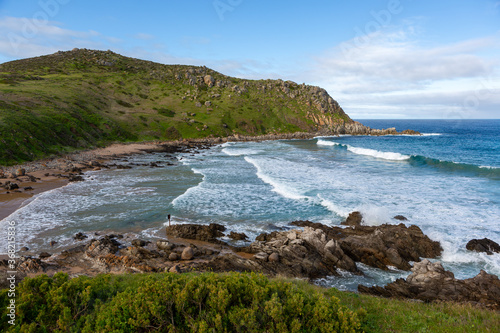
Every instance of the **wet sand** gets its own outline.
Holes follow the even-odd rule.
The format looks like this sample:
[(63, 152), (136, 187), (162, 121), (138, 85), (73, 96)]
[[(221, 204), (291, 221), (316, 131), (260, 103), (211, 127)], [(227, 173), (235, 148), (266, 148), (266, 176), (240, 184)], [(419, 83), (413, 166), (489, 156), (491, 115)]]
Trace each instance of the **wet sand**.
[[(6, 167), (0, 167), (0, 220), (4, 219), (21, 207), (29, 199), (40, 193), (64, 186), (69, 183), (67, 176), (72, 173), (71, 168), (78, 168), (85, 171), (96, 169), (91, 165), (94, 161), (102, 164), (115, 158), (142, 153), (146, 150), (157, 149), (164, 143), (135, 143), (133, 144), (114, 144), (108, 147), (71, 154), (65, 156), (52, 159), (46, 159), (14, 166)], [(19, 188), (12, 190), (8, 190), (1, 186), (8, 182), (16, 183)], [(25, 175), (21, 176), (13, 177), (19, 169), (25, 169)]]

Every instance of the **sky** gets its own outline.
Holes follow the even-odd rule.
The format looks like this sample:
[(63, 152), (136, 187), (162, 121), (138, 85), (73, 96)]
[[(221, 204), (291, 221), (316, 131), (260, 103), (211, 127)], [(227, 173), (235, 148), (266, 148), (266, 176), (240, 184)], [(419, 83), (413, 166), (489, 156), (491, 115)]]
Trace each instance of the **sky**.
[(354, 1), (324, 0), (294, 1), (272, 0), (215, 0), (101, 1), (89, 0), (0, 0), (0, 63), (77, 48), (109, 50), (128, 56), (168, 64), (203, 65), (227, 75), (250, 79), (282, 79), (324, 87), (353, 119), (500, 119), (500, 0), (362, 0)]

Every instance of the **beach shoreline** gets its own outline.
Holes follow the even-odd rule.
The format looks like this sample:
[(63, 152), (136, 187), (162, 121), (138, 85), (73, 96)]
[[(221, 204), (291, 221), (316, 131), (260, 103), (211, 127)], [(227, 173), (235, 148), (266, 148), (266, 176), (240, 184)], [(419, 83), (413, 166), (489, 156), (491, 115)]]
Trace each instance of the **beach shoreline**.
[[(167, 152), (176, 153), (188, 149), (203, 146), (211, 146), (228, 142), (236, 142), (259, 141), (291, 139), (311, 139), (321, 133), (299, 133), (271, 134), (259, 136), (244, 136), (238, 135), (221, 138), (208, 138), (172, 141), (162, 141), (131, 143), (114, 143), (106, 147), (70, 153), (52, 158), (47, 158), (10, 166), (0, 166), (0, 221), (6, 218), (23, 206), (26, 201), (38, 194), (65, 186), (70, 182), (72, 176), (81, 175), (83, 172), (107, 168), (107, 164), (117, 159), (128, 156), (156, 152)], [(17, 188), (10, 190), (4, 187), (8, 182), (17, 184)]]
[[(90, 150), (81, 152), (77, 152), (54, 158), (44, 159), (12, 166), (0, 168), (0, 221), (14, 213), (17, 209), (21, 208), (26, 201), (41, 193), (65, 186), (72, 180), (71, 176), (77, 176), (86, 171), (99, 170), (111, 161), (120, 157), (144, 153), (147, 151), (158, 149), (167, 143), (159, 143), (145, 142), (147, 143), (117, 144), (113, 144), (107, 147)], [(9, 183), (17, 185), (15, 189), (9, 189), (4, 186)]]

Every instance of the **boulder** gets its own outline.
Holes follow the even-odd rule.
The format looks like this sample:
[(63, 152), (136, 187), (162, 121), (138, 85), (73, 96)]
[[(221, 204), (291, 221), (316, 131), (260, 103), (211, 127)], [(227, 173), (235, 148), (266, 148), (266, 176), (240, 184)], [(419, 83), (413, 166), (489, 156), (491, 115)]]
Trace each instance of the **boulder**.
[(46, 262), (44, 262), (37, 258), (25, 257), (20, 257), (17, 267), (18, 274), (19, 276), (19, 272), (25, 273), (24, 275), (28, 273), (36, 273), (43, 272), (47, 269), (48, 265)]
[(408, 220), (405, 216), (401, 215), (397, 215), (393, 217), (395, 219), (401, 221), (406, 221)]
[(85, 251), (85, 255), (90, 258), (94, 258), (100, 256), (104, 256), (110, 254), (114, 254), (119, 250), (120, 243), (113, 238), (115, 237), (107, 236), (101, 237), (103, 238), (91, 240), (87, 245)]
[(72, 238), (78, 241), (81, 241), (89, 237), (81, 232), (79, 232)]
[(248, 238), (248, 236), (244, 233), (239, 233), (231, 231), (228, 237), (234, 240), (247, 240)]
[(167, 241), (158, 241), (157, 240), (156, 245), (158, 249), (159, 250), (168, 251), (172, 250), (174, 246)]
[(182, 251), (181, 258), (183, 260), (190, 260), (194, 258), (194, 252), (192, 247), (187, 247)]
[(10, 191), (11, 190), (19, 189), (19, 185), (15, 183), (13, 183), (9, 181), (7, 181), (3, 186), (6, 190)]
[(140, 239), (134, 239), (131, 243), (133, 246), (138, 247), (143, 247), (147, 245), (149, 243), (145, 241)]
[(270, 254), (268, 258), (269, 262), (278, 262), (279, 260), (279, 254), (275, 252), (271, 253), (273, 254)]
[(361, 225), (362, 219), (362, 215), (359, 211), (355, 211), (355, 212), (350, 213), (346, 220), (347, 221), (345, 221), (341, 223), (342, 225), (357, 226)]
[(23, 168), (19, 168), (18, 170), (17, 168), (15, 175), (18, 177), (24, 176), (26, 172), (27, 171)]
[(179, 265), (175, 265), (171, 267), (168, 271), (168, 272), (173, 273), (182, 273), (181, 269), (180, 269)]
[(205, 75), (203, 79), (204, 79), (204, 82), (207, 86), (212, 87), (213, 87), (215, 83), (215, 79), (210, 75)]
[(495, 253), (500, 253), (500, 245), (497, 243), (487, 238), (483, 238), (485, 239), (473, 239), (468, 242), (466, 246), (466, 249), (472, 251), (480, 252), (484, 252), (488, 254), (488, 255), (492, 255), (495, 251)]
[(374, 286), (375, 287), (358, 286), (358, 291), (373, 295), (387, 297), (401, 297), (421, 300), (426, 302), (437, 301), (449, 301), (474, 304), (494, 310), (500, 310), (500, 281), (496, 275), (489, 274), (482, 270), (478, 275), (473, 278), (462, 280), (455, 279), (453, 273), (444, 269), (440, 262), (433, 263), (426, 259), (415, 264), (410, 275), (405, 279), (398, 279), (384, 287)]
[(68, 178), (68, 181), (71, 182), (75, 182), (84, 181), (84, 178), (82, 176), (78, 175), (70, 174)]
[(223, 232), (227, 229), (222, 225), (213, 223), (207, 226), (206, 225), (190, 224), (181, 224), (169, 226), (166, 229), (166, 235), (170, 237), (180, 238), (191, 239), (209, 242), (219, 244), (226, 244), (216, 238), (224, 236)]
[(171, 254), (170, 252), (168, 259), (171, 261), (175, 261), (179, 260), (179, 256), (178, 253), (174, 252), (172, 252)]
[(46, 252), (42, 252), (39, 254), (39, 258), (42, 259), (42, 260), (52, 256), (52, 255)]

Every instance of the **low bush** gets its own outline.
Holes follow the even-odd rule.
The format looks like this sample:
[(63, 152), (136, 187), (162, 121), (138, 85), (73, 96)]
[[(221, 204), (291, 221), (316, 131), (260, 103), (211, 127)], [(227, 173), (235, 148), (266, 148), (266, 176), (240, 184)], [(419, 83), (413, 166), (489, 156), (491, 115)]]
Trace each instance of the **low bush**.
[[(43, 332), (49, 331), (84, 332), (144, 332), (149, 331), (168, 332), (358, 332), (360, 324), (355, 313), (341, 306), (337, 297), (325, 297), (324, 293), (306, 288), (291, 282), (269, 279), (263, 275), (234, 273), (220, 274), (211, 273), (128, 275), (117, 276), (103, 275), (94, 278), (80, 277), (70, 280), (66, 274), (58, 273), (51, 278), (44, 275), (26, 279), (18, 286), (17, 315), (15, 326), (8, 325), (5, 309), (0, 324), (0, 330), (7, 331)], [(7, 289), (0, 292), (0, 305), (7, 304)]]

